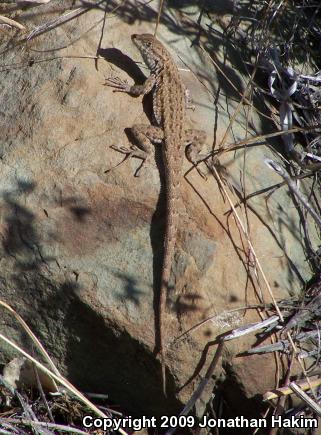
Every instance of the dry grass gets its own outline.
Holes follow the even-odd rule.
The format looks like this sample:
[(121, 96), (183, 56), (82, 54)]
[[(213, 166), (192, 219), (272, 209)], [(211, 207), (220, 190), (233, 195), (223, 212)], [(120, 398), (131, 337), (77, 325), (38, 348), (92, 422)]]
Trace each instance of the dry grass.
[[(46, 434), (50, 434), (52, 430), (58, 430), (64, 432), (79, 433), (77, 434), (86, 433), (73, 426), (60, 425), (50, 421), (41, 421), (36, 417), (35, 412), (39, 414), (52, 417), (53, 409), (58, 408), (61, 415), (61, 409), (65, 408), (64, 417), (67, 421), (74, 420), (80, 425), (82, 417), (86, 415), (94, 415), (103, 418), (112, 418), (113, 413), (110, 410), (108, 413), (104, 412), (78, 390), (65, 378), (61, 375), (42, 345), (21, 317), (9, 305), (0, 300), (0, 305), (7, 310), (17, 320), (34, 344), (36, 349), (50, 367), (50, 370), (41, 362), (35, 358), (2, 334), (0, 334), (0, 339), (10, 346), (21, 356), (25, 358), (33, 364), (35, 371), (39, 370), (60, 386), (55, 388), (59, 393), (56, 399), (52, 397), (49, 405), (43, 394), (41, 382), (37, 385), (41, 392), (44, 403), (35, 401), (32, 405), (33, 411), (29, 411), (26, 416), (26, 410), (31, 409), (26, 396), (24, 397), (1, 376), (0, 377), (1, 395), (10, 399), (6, 409), (0, 412), (0, 424), (9, 428), (12, 426), (27, 427), (31, 427), (37, 434), (40, 429), (47, 429)], [(22, 409), (21, 416), (13, 404), (18, 397)], [(125, 431), (119, 428), (119, 433), (126, 435)], [(29, 432), (23, 432), (21, 428), (19, 434)], [(15, 417), (10, 417), (12, 413)]]

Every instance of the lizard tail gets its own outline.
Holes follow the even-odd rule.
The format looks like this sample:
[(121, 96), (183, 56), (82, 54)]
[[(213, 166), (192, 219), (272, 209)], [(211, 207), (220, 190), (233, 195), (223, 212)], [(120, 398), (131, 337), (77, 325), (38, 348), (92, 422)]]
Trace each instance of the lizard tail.
[(167, 294), (169, 287), (169, 280), (173, 261), (176, 239), (178, 215), (176, 205), (176, 191), (172, 192), (172, 186), (169, 186), (167, 193), (167, 218), (165, 235), (164, 240), (164, 250), (162, 274), (161, 284), (160, 288), (159, 309), (158, 317), (159, 323), (158, 327), (159, 331), (159, 347), (161, 363), (163, 391), (166, 398), (166, 352), (164, 348), (164, 333), (163, 329), (164, 323), (164, 316), (166, 305)]

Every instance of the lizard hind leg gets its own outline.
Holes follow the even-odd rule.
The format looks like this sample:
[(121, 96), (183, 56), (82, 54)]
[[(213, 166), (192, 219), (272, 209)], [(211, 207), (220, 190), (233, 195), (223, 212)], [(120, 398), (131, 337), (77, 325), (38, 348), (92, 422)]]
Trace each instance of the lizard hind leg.
[(149, 125), (139, 124), (135, 124), (130, 128), (130, 133), (135, 143), (129, 148), (122, 146), (112, 146), (113, 149), (127, 155), (121, 163), (131, 157), (135, 157), (141, 159), (142, 163), (136, 171), (135, 176), (139, 176), (140, 171), (146, 162), (150, 161), (153, 155), (153, 151), (154, 149), (153, 144), (157, 144), (163, 142), (163, 131), (161, 128)]

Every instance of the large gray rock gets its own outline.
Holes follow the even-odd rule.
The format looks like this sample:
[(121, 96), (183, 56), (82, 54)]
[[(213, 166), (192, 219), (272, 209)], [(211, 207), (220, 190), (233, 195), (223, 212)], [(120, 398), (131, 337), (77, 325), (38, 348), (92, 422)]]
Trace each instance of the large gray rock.
[[(215, 352), (215, 346), (205, 347), (228, 329), (260, 319), (253, 311), (215, 318), (177, 340), (181, 334), (205, 319), (236, 308), (271, 300), (245, 240), (213, 175), (203, 180), (195, 169), (187, 173), (182, 190), (181, 218), (164, 330), (167, 352), (169, 399), (165, 401), (161, 390), (160, 363), (153, 353), (154, 345), (155, 292), (160, 274), (162, 237), (164, 228), (164, 197), (160, 192), (160, 153), (156, 152), (157, 164), (145, 167), (140, 177), (133, 177), (140, 161), (132, 159), (113, 169), (124, 157), (109, 147), (114, 144), (130, 145), (124, 130), (135, 123), (149, 123), (141, 101), (103, 86), (105, 77), (140, 78), (133, 61), (142, 61), (130, 39), (132, 33), (153, 32), (154, 26), (148, 23), (152, 14), (146, 5), (139, 13), (128, 2), (114, 14), (107, 15), (106, 28), (102, 29), (103, 10), (94, 9), (26, 44), (9, 49), (2, 55), (1, 65), (18, 64), (23, 66), (3, 68), (0, 73), (1, 189), (1, 246), (0, 293), (27, 321), (66, 376), (83, 390), (104, 392), (131, 413), (159, 414), (177, 412), (198, 384)], [(296, 293), (309, 272), (297, 211), (285, 187), (275, 192), (267, 201), (263, 194), (249, 200), (246, 215), (243, 208), (237, 209), (246, 227), (276, 299)], [(167, 14), (157, 33), (183, 69), (182, 76), (194, 97), (196, 110), (190, 113), (190, 126), (207, 130), (209, 147), (213, 142), (214, 129), (216, 144), (220, 143), (239, 100), (237, 94), (215, 69), (209, 57), (215, 53), (216, 60), (242, 93), (246, 83), (232, 61), (223, 66), (223, 55), (211, 39), (204, 40), (208, 55), (190, 43), (195, 37), (193, 26), (189, 30), (189, 38), (182, 37)], [(262, 146), (221, 154), (220, 163), (226, 167), (229, 184), (241, 190), (241, 184), (250, 193), (281, 181), (264, 163), (264, 157), (275, 157), (268, 148)], [(233, 355), (248, 348), (256, 340), (252, 337), (230, 343), (221, 361), (236, 376), (245, 396), (250, 398), (274, 385), (274, 357), (238, 358), (236, 364)], [(54, 8), (51, 4), (21, 13), (19, 20), (30, 28), (54, 16), (46, 13)], [(1, 331), (21, 342), (28, 350), (30, 345), (11, 318), (1, 324)], [(245, 138), (245, 115), (241, 112), (226, 143)], [(254, 111), (252, 122), (259, 133), (265, 130)], [(202, 399), (207, 402), (215, 381), (209, 385)], [(219, 83), (222, 91), (216, 104), (215, 97)], [(265, 377), (255, 369), (258, 365), (265, 368)], [(238, 197), (229, 191), (233, 202), (237, 203)], [(98, 46), (102, 57), (95, 61)], [(10, 356), (2, 352), (3, 363)], [(187, 172), (191, 165), (186, 161), (184, 168)]]

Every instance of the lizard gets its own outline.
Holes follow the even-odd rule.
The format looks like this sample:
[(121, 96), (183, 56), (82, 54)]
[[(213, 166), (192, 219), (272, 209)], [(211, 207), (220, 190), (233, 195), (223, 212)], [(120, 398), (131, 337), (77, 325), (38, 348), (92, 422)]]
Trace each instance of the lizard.
[(189, 105), (189, 94), (183, 83), (176, 65), (169, 52), (157, 38), (150, 34), (132, 34), (131, 39), (140, 52), (143, 59), (150, 71), (150, 75), (142, 85), (130, 85), (125, 81), (115, 78), (106, 79), (106, 85), (113, 87), (116, 92), (125, 92), (133, 96), (145, 95), (152, 92), (153, 104), (153, 125), (132, 125), (131, 130), (138, 147), (134, 145), (130, 148), (113, 146), (113, 148), (132, 157), (137, 157), (143, 160), (142, 166), (152, 155), (152, 144), (162, 144), (162, 156), (165, 173), (166, 217), (166, 226), (164, 240), (163, 262), (160, 287), (158, 311), (158, 324), (155, 333), (156, 338), (159, 342), (158, 350), (160, 355), (162, 374), (163, 392), (166, 397), (166, 374), (163, 326), (163, 320), (166, 304), (166, 300), (174, 254), (179, 216), (178, 212), (179, 190), (183, 170), (184, 150), (186, 146), (191, 145), (186, 152), (188, 158), (195, 166), (203, 157), (199, 152), (204, 143), (207, 135), (201, 130), (185, 130), (186, 110)]

